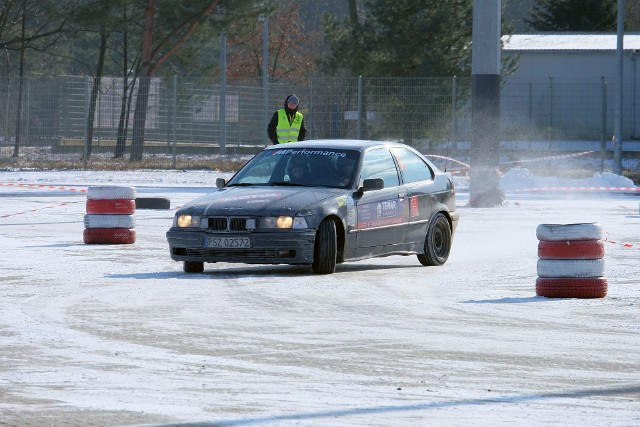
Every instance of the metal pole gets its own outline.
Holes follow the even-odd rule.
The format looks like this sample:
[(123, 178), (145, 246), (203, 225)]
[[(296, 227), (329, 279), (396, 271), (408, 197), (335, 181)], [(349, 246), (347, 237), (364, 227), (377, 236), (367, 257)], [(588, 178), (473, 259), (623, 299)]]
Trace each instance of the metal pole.
[(362, 125), (364, 111), (363, 113), (362, 109), (362, 76), (358, 76), (357, 97), (357, 139), (362, 139)]
[(632, 71), (632, 98), (631, 102), (632, 114), (631, 113), (632, 121), (632, 138), (637, 140), (637, 125), (636, 121), (637, 103), (637, 90), (636, 86), (637, 76), (637, 51), (633, 51), (631, 55), (632, 63), (633, 66)]
[(220, 154), (226, 154), (226, 76), (227, 72), (226, 51), (226, 34), (223, 30), (220, 35), (221, 53), (220, 63), (221, 65), (221, 77), (220, 100), (220, 135), (219, 148)]
[(452, 129), (451, 133), (453, 141), (457, 141), (457, 119), (456, 115), (457, 109), (457, 76), (454, 75), (452, 79), (452, 83), (451, 106), (451, 123)]
[(172, 154), (172, 168), (176, 170), (176, 156), (177, 152), (176, 141), (177, 116), (177, 75), (174, 75), (173, 82), (173, 96), (172, 102), (173, 106), (172, 111), (172, 147), (173, 145)]
[(83, 138), (84, 142), (83, 147), (83, 167), (86, 171), (87, 167), (88, 147), (88, 125), (89, 109), (90, 87), (89, 76), (85, 76), (85, 88), (84, 111), (84, 134)]
[(617, 21), (617, 45), (616, 52), (617, 74), (617, 83), (615, 120), (614, 139), (614, 162), (613, 173), (620, 175), (622, 171), (622, 150), (623, 138), (622, 134), (623, 90), (623, 48), (624, 26), (624, 0), (618, 0)]
[(501, 0), (473, 0), (472, 51), (472, 76), (471, 93), (472, 115), (472, 137), (470, 155), (470, 197), (469, 204), (473, 207), (489, 207), (503, 202), (503, 195), (499, 187), (499, 176), (497, 172), (500, 166), (500, 83), (501, 77), (500, 64)]
[(549, 75), (549, 101), (548, 134), (548, 149), (551, 150), (552, 133), (553, 123), (553, 77)]
[[(268, 53), (269, 41), (268, 37), (269, 35), (269, 31), (268, 16), (264, 14), (263, 33), (263, 73), (262, 77), (263, 81), (264, 101), (263, 109), (264, 115), (264, 127), (266, 128), (268, 124), (269, 120), (269, 113), (268, 109), (269, 101), (268, 78), (269, 57)], [(264, 136), (264, 143), (265, 147), (269, 145), (268, 135), (265, 131)]]
[(600, 152), (600, 173), (604, 172), (604, 166), (606, 154), (606, 141), (607, 109), (607, 84), (604, 76), (601, 76), (602, 107), (601, 118), (601, 147)]

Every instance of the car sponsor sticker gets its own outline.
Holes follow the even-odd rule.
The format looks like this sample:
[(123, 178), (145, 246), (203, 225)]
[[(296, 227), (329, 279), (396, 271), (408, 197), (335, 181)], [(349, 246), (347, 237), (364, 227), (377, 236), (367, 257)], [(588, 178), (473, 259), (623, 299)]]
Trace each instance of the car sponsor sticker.
[(409, 198), (410, 204), (409, 202), (410, 210), (410, 218), (414, 218), (419, 216), (419, 209), (418, 196), (413, 196)]
[(402, 204), (399, 199), (392, 199), (383, 201), (361, 205), (357, 207), (357, 228), (366, 228), (377, 227), (387, 225), (397, 224), (402, 222)]

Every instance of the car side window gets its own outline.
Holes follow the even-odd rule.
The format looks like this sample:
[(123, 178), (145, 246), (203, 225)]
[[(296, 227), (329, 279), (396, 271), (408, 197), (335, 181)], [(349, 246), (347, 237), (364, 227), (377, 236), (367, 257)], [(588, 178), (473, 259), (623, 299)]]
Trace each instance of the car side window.
[(433, 179), (433, 171), (426, 162), (415, 153), (404, 148), (393, 148), (392, 151), (397, 160), (401, 175), (405, 184), (421, 181)]
[(388, 149), (384, 148), (367, 151), (364, 155), (361, 176), (362, 179), (373, 179), (380, 178), (384, 180), (384, 186), (385, 188), (397, 186), (400, 184), (397, 169), (394, 161)]

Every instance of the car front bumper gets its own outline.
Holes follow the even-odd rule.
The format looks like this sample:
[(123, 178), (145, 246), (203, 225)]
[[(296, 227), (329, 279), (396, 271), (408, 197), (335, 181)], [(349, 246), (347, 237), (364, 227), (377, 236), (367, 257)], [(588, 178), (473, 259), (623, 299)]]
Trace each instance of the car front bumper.
[[(243, 234), (209, 233), (199, 230), (179, 229), (173, 226), (166, 234), (170, 249), (170, 257), (176, 261), (204, 262), (209, 263), (221, 262), (259, 264), (309, 264), (313, 262), (315, 236), (316, 231), (312, 229), (302, 230), (288, 230), (280, 232), (264, 232)], [(205, 237), (214, 237), (212, 236), (225, 238), (236, 237), (249, 237), (251, 241), (251, 248), (215, 248), (204, 246)]]

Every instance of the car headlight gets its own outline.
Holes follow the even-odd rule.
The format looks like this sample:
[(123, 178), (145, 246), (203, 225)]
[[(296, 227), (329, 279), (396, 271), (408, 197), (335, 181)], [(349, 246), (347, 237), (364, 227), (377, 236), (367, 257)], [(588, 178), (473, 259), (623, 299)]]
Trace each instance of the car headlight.
[(181, 228), (186, 227), (200, 227), (200, 216), (194, 216), (187, 214), (183, 214), (181, 215), (177, 215), (174, 219), (174, 226), (181, 227)]
[(261, 219), (260, 226), (262, 228), (294, 229), (303, 229), (308, 228), (305, 218), (297, 216), (298, 217), (284, 216), (280, 216), (276, 217), (265, 217)]

